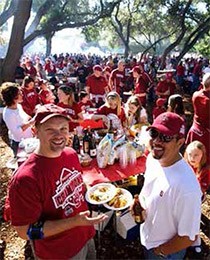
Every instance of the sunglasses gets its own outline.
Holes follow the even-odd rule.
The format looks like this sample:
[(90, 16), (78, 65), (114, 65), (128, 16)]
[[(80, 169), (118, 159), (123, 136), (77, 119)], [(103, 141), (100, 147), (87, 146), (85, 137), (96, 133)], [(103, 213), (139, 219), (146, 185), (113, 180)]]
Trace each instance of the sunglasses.
[(175, 137), (176, 136), (170, 136), (160, 133), (156, 130), (154, 129), (150, 129), (149, 132), (149, 136), (153, 139), (159, 138), (160, 141), (166, 143), (168, 143), (172, 141)]

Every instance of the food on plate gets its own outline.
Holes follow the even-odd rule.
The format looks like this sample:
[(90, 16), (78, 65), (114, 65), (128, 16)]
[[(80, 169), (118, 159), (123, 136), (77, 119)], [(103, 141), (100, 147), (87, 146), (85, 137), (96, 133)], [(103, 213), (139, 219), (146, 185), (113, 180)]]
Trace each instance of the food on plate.
[(118, 188), (116, 189), (116, 193), (115, 195), (107, 204), (112, 207), (116, 208), (120, 208), (125, 207), (128, 201), (127, 202), (126, 196), (120, 188)]
[(110, 196), (111, 188), (107, 186), (101, 186), (97, 188), (91, 193), (90, 194), (90, 199), (95, 201), (98, 202), (104, 201), (110, 198)]

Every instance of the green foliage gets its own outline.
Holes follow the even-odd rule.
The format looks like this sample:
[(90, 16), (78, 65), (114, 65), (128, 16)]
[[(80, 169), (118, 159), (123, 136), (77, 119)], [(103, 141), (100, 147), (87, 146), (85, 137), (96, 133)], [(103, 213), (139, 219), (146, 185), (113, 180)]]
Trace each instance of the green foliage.
[(204, 56), (205, 57), (210, 57), (210, 50), (209, 46), (210, 40), (210, 35), (207, 35), (206, 37), (202, 39), (194, 46), (194, 50), (198, 53)]

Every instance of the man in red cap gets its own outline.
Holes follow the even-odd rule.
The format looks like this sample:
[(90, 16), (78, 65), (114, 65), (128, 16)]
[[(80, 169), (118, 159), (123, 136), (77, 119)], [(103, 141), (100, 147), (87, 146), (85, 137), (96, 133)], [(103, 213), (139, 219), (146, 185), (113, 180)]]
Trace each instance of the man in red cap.
[(100, 107), (104, 102), (105, 98), (105, 93), (108, 92), (108, 84), (105, 78), (102, 74), (103, 69), (102, 68), (100, 65), (95, 65), (93, 68), (93, 74), (92, 74), (87, 78), (86, 87), (87, 92), (90, 94), (90, 98), (93, 103), (94, 103), (96, 107)]
[(159, 97), (163, 98), (168, 99), (169, 96), (175, 93), (176, 88), (176, 84), (173, 80), (173, 74), (171, 73), (165, 73), (167, 74), (163, 76), (162, 80), (159, 81), (156, 88), (156, 95)]
[(20, 167), (12, 178), (9, 188), (9, 200), (11, 215), (11, 221), (19, 236), (24, 239), (29, 239), (33, 242), (35, 254), (38, 259), (95, 259), (95, 250), (93, 238), (95, 233), (93, 225), (100, 223), (107, 217), (103, 214), (93, 218), (90, 217), (87, 205), (84, 198), (85, 190), (85, 186), (82, 179), (81, 168), (76, 152), (71, 148), (65, 147), (69, 136), (69, 119), (65, 113), (65, 110), (53, 104), (49, 104), (39, 107), (34, 118), (35, 122), (35, 131), (40, 144), (35, 151)]
[(140, 194), (140, 201), (146, 212), (146, 217), (145, 221), (140, 228), (141, 243), (145, 248), (145, 259), (158, 259), (161, 257), (168, 259), (183, 259), (185, 254), (186, 248), (192, 245), (199, 235), (200, 228), (201, 206), (201, 198), (202, 194), (200, 189), (199, 184), (193, 171), (181, 155), (179, 151), (184, 142), (185, 127), (183, 119), (177, 114), (170, 112), (165, 112), (158, 116), (147, 130), (149, 131), (151, 151), (147, 158), (144, 184)]

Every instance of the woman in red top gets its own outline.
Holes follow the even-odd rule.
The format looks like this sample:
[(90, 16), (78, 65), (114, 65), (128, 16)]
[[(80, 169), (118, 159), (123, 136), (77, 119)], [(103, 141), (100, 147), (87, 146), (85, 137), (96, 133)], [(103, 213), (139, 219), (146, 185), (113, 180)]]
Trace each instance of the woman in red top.
[(41, 102), (44, 106), (44, 104), (54, 103), (55, 99), (55, 97), (49, 86), (47, 85), (47, 81), (45, 80), (40, 80), (38, 83), (40, 88), (39, 95)]
[(203, 194), (209, 189), (210, 183), (210, 165), (207, 164), (206, 148), (205, 148), (204, 144), (198, 141), (193, 141), (187, 146), (184, 157), (185, 157), (186, 161), (190, 164), (193, 169), (200, 184)]
[(35, 113), (35, 109), (36, 105), (40, 104), (40, 101), (39, 96), (35, 88), (35, 86), (34, 79), (29, 76), (26, 76), (23, 81), (22, 87), (21, 89), (22, 91), (23, 101), (21, 104), (24, 110), (28, 115), (33, 116)]
[(57, 91), (59, 102), (57, 105), (61, 107), (66, 109), (66, 111), (70, 118), (69, 127), (69, 131), (73, 131), (75, 127), (79, 126), (79, 122), (83, 120), (82, 110), (74, 100), (74, 95), (73, 90), (72, 88), (65, 85), (61, 85), (58, 89), (58, 93)]
[(90, 101), (90, 97), (89, 93), (83, 90), (84, 91), (81, 91), (79, 95), (80, 101), (78, 104), (78, 105), (81, 109), (82, 111), (87, 112), (89, 108), (93, 108), (94, 106), (92, 102)]
[(151, 85), (152, 82), (148, 74), (144, 72), (144, 70), (142, 64), (140, 66), (136, 66), (132, 69), (133, 75), (135, 81), (135, 85), (134, 94), (138, 96), (140, 99), (141, 103), (143, 107), (146, 107), (146, 95), (150, 85)]
[(109, 126), (110, 121), (107, 116), (111, 115), (109, 114), (115, 114), (120, 120), (122, 125), (123, 124), (124, 124), (126, 120), (125, 113), (123, 108), (121, 105), (121, 99), (118, 93), (113, 91), (111, 92), (109, 92), (106, 97), (106, 101), (105, 104), (98, 108), (97, 112), (92, 117), (93, 121), (94, 120), (102, 119), (107, 126)]
[(209, 122), (210, 114), (210, 73), (206, 73), (203, 77), (203, 89), (196, 91), (193, 95), (192, 100), (194, 111), (193, 123), (189, 131), (187, 136), (186, 143), (187, 144), (195, 140), (197, 140), (205, 144), (206, 149), (208, 157), (207, 159), (209, 163), (210, 161), (210, 120)]

